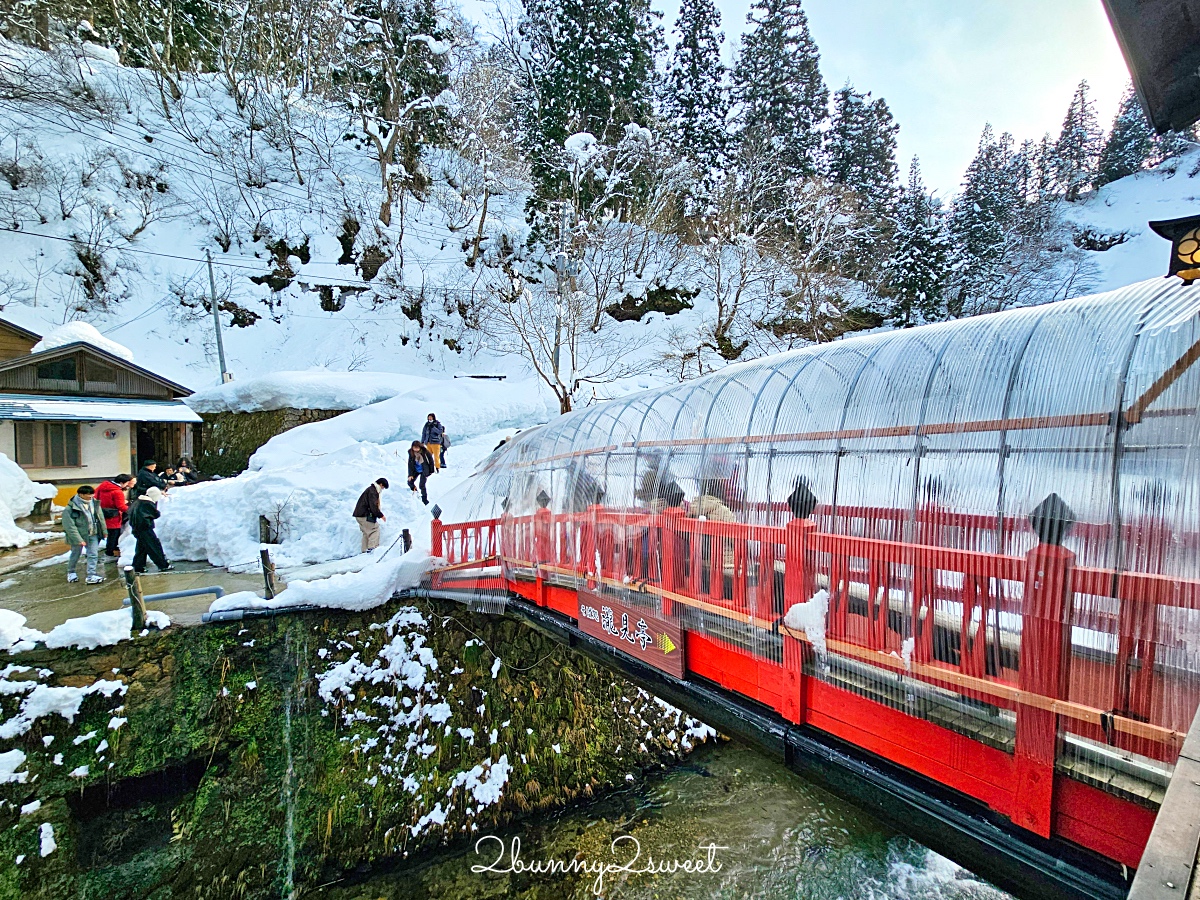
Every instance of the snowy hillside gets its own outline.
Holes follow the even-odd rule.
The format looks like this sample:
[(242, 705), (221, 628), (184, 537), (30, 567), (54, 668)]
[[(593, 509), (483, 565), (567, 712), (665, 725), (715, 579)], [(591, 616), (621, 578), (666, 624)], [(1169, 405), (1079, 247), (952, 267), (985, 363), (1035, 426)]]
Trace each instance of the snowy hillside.
[[(4, 65), (21, 69), (28, 95), (0, 98), (6, 136), (0, 202), (8, 230), (0, 232), (0, 308), (5, 317), (43, 334), (76, 319), (132, 350), (139, 363), (198, 390), (217, 383), (217, 370), (205, 256), (213, 257), (229, 368), (238, 379), (317, 367), (336, 372), (369, 371), (428, 377), (475, 371), (529, 373), (528, 360), (509, 352), (514, 336), (482, 315), (483, 304), (519, 270), (534, 288), (548, 277), (533, 256), (499, 270), (500, 256), (527, 243), (529, 182), (511, 178), (488, 189), (486, 220), (467, 184), (471, 164), (451, 151), (428, 149), (422, 164), (428, 187), (404, 198), (390, 226), (374, 221), (380, 199), (379, 170), (347, 110), (307, 97), (290, 111), (306, 141), (287, 140), (247, 120), (217, 76), (189, 76), (181, 100), (164, 100), (148, 72), (121, 66), (112, 51), (86, 43), (50, 54), (0, 43)], [(713, 254), (705, 246), (682, 250), (667, 238), (602, 221), (591, 223), (579, 291), (591, 290), (603, 339), (583, 328), (567, 338), (571, 348), (590, 338), (595, 346), (580, 348), (578, 366), (612, 366), (596, 359), (605, 352), (633, 365), (607, 382), (578, 390), (579, 403), (725, 363), (709, 351), (698, 362), (695, 336), (730, 314), (724, 291), (808, 291), (786, 268), (764, 269), (744, 285), (731, 285), (729, 272), (745, 262), (745, 240)], [(1068, 294), (1107, 289), (1164, 272), (1167, 246), (1146, 228), (1146, 220), (1195, 212), (1200, 156), (1194, 150), (1157, 169), (1123, 179), (1062, 208), (1074, 231), (1095, 236)], [(608, 299), (636, 305), (655, 291), (669, 291), (665, 301), (620, 322), (599, 311)], [(745, 339), (749, 356), (780, 345), (766, 334), (725, 336), (730, 343)], [(512, 305), (519, 318), (540, 321), (556, 314), (552, 305)], [(651, 138), (636, 129), (626, 135), (633, 145)], [(472, 267), (473, 239), (481, 234), (482, 251)]]

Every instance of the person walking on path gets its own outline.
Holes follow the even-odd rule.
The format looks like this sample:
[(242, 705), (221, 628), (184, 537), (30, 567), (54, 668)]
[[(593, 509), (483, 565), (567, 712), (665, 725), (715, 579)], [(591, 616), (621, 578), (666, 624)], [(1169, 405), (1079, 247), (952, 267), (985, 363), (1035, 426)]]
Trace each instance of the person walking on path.
[(77, 566), (81, 554), (86, 553), (86, 584), (101, 584), (105, 579), (97, 572), (99, 541), (107, 535), (106, 526), (100, 503), (95, 497), (95, 489), (88, 485), (82, 485), (71, 499), (62, 515), (62, 523), (67, 543), (70, 548), (68, 563), (67, 582), (73, 583), (78, 581)]
[(445, 428), (437, 419), (435, 413), (430, 413), (423, 427), (421, 442), (432, 458), (434, 471), (442, 467), (441, 457), (442, 447), (445, 435)]
[(133, 569), (140, 574), (145, 574), (147, 557), (152, 561), (161, 572), (171, 571), (173, 567), (167, 559), (155, 530), (155, 520), (162, 514), (156, 506), (163, 496), (162, 489), (152, 485), (133, 503), (129, 513), (129, 523), (136, 540), (136, 547), (133, 562)]
[(130, 494), (130, 501), (139, 498), (145, 494), (149, 488), (155, 487), (164, 492), (168, 486), (166, 482), (157, 472), (157, 464), (155, 460), (151, 459), (145, 461), (142, 468), (138, 472), (135, 485)]
[(390, 487), (387, 478), (381, 477), (366, 488), (359, 497), (352, 514), (359, 526), (361, 533), (361, 552), (365, 553), (378, 547), (380, 538), (380, 521), (386, 521), (386, 517), (382, 512), (380, 504), (380, 493)]
[(428, 449), (428, 445), (424, 445), (419, 441), (413, 441), (408, 456), (408, 475), (407, 482), (412, 492), (418, 492), (418, 487), (423, 504), (428, 505), (428, 499), (426, 486), (428, 477), (436, 470), (435, 458)]
[(113, 479), (104, 481), (96, 488), (96, 499), (100, 505), (104, 516), (107, 533), (105, 555), (111, 557), (119, 556), (118, 542), (124, 525), (128, 508), (126, 492), (135, 482), (131, 475), (122, 474)]

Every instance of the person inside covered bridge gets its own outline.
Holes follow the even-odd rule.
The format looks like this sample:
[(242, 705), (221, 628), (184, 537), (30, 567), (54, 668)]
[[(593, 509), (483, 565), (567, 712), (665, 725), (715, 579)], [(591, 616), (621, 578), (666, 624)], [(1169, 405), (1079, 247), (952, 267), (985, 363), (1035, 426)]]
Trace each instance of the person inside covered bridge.
[[(687, 513), (688, 517), (723, 524), (737, 523), (737, 518), (730, 507), (728, 499), (729, 479), (707, 478), (700, 481), (700, 496), (690, 506)], [(731, 600), (735, 565), (734, 541), (730, 538), (721, 538), (722, 549), (721, 562), (723, 577), (723, 597)], [(711, 567), (711, 535), (701, 538), (701, 593), (708, 593), (710, 589)]]

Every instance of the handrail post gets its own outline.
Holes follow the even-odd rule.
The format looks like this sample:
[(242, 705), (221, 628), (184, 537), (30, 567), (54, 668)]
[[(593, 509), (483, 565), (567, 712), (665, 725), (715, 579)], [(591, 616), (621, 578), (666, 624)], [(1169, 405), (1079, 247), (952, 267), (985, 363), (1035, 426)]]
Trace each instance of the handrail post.
[(435, 517), (431, 523), (431, 555), (435, 558), (441, 558), (443, 554), (443, 525), (439, 517)]
[(679, 571), (683, 556), (679, 525), (684, 516), (683, 510), (677, 507), (665, 509), (657, 518), (661, 529), (660, 553), (661, 577), (660, 583), (664, 593), (661, 597), (661, 611), (664, 617), (672, 617), (676, 616), (675, 601), (670, 597), (666, 596), (666, 592), (678, 593), (680, 584)]
[[(1067, 698), (1069, 680), (1072, 598), (1072, 574), (1076, 554), (1057, 544), (1040, 543), (1026, 555), (1019, 665), (1019, 683), (1022, 693), (1050, 699)], [(1020, 701), (1017, 710), (1015, 747), (1016, 779), (1015, 810), (1017, 824), (1046, 838), (1051, 836), (1053, 812), (1053, 785), (1059, 738), (1058, 714)]]
[(124, 578), (128, 589), (131, 608), (131, 634), (135, 635), (145, 629), (147, 612), (143, 593), (137, 573), (132, 566), (125, 566), (124, 571)]
[(277, 593), (277, 586), (275, 578), (276, 573), (274, 565), (270, 558), (269, 549), (263, 548), (260, 551), (260, 559), (264, 580), (264, 595), (265, 599), (273, 599)]
[[(810, 563), (810, 548), (812, 536), (816, 533), (816, 524), (807, 519), (792, 519), (785, 527), (785, 560), (783, 594), (783, 610), (785, 614), (792, 605), (808, 601), (815, 593), (815, 574)], [(784, 685), (781, 714), (792, 723), (803, 724), (806, 718), (804, 659), (805, 647), (799, 639), (785, 634), (783, 640)]]
[(580, 573), (585, 579), (585, 584), (589, 589), (596, 585), (600, 575), (596, 565), (596, 523), (597, 515), (603, 510), (602, 506), (594, 504), (588, 507), (585, 519), (581, 527), (582, 532), (580, 538)]
[(542, 566), (551, 560), (551, 545), (553, 516), (548, 508), (542, 507), (535, 511), (533, 518), (533, 528), (534, 560), (536, 575), (536, 603), (544, 608), (547, 604), (547, 587), (545, 583), (545, 577)]

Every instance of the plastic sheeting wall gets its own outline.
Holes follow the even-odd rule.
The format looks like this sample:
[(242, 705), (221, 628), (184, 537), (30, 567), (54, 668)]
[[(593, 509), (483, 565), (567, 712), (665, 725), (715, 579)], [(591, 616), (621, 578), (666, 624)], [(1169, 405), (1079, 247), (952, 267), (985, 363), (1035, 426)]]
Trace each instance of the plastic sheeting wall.
[[(531, 516), (544, 504), (556, 518), (552, 539), (561, 582), (582, 586), (600, 575), (634, 593), (683, 559), (704, 581), (688, 584), (722, 607), (759, 596), (746, 625), (680, 607), (686, 626), (767, 656), (779, 655), (778, 622), (788, 607), (808, 597), (782, 597), (776, 584), (788, 564), (781, 530), (728, 540), (695, 532), (664, 560), (662, 537), (645, 516), (677, 508), (683, 520), (782, 527), (795, 517), (796, 499), (809, 490), (819, 505), (810, 513), (818, 531), (1021, 558), (1039, 543), (1027, 516), (1052, 493), (1062, 499), (1078, 521), (1063, 541), (1081, 567), (1200, 580), (1200, 447), (1196, 409), (1200, 393), (1200, 288), (1163, 278), (1094, 297), (836, 342), (733, 366), (697, 380), (590, 407), (519, 435), (484, 463), (473, 484), (473, 519), (497, 518), (506, 576), (529, 576)], [(923, 591), (929, 610), (913, 608), (917, 571), (899, 560), (882, 568), (837, 555), (830, 545), (811, 559), (816, 588), (831, 589), (842, 606), (840, 637), (859, 643), (874, 641), (910, 660), (915, 623), (931, 615), (936, 624), (928, 662), (966, 667), (964, 643), (983, 630), (982, 675), (1017, 684), (1020, 670), (1039, 663), (1017, 658), (1022, 626), (1022, 583), (939, 568)], [(1184, 732), (1196, 710), (1200, 664), (1200, 614), (1191, 600), (1148, 604), (1114, 590), (1074, 591), (1070, 611), (1070, 700)], [(958, 703), (962, 698), (936, 688), (930, 695), (882, 689), (892, 676), (831, 652), (816, 672), (923, 716), (923, 704)], [(1110, 773), (1121, 766), (1095, 731), (1067, 720), (1066, 764)], [(975, 734), (1011, 750), (1012, 717), (1001, 703), (988, 711), (992, 723)], [(865, 614), (885, 596), (884, 632), (869, 639)], [(1171, 762), (1173, 750), (1127, 742), (1120, 751)], [(591, 530), (592, 559), (582, 559), (584, 522)], [(962, 594), (969, 580), (986, 601)], [(1081, 586), (1109, 583), (1078, 575)]]

